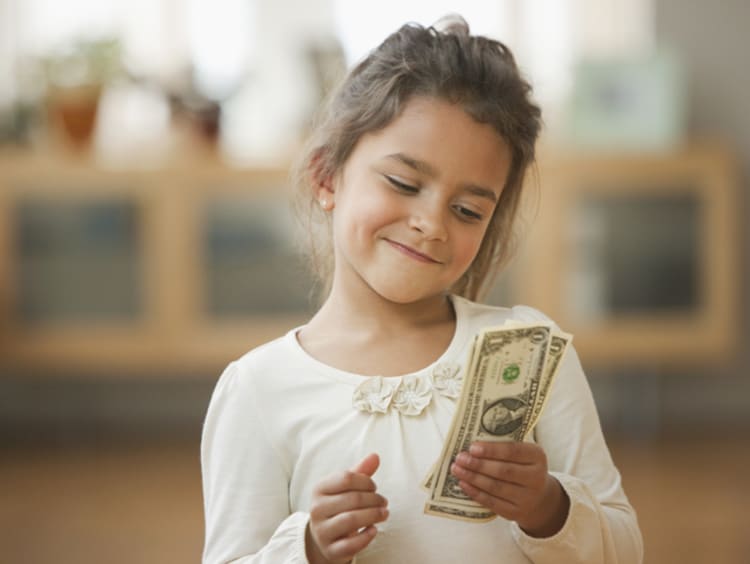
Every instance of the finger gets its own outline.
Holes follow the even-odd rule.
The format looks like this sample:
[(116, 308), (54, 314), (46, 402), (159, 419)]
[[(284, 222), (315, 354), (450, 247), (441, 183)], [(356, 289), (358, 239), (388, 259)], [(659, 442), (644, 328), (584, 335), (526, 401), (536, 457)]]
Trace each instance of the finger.
[(344, 559), (351, 559), (359, 552), (363, 550), (373, 539), (377, 533), (377, 529), (373, 526), (369, 526), (361, 531), (348, 537), (336, 540), (328, 548), (328, 555), (329, 559), (337, 560)]
[(371, 526), (388, 518), (389, 512), (386, 507), (359, 509), (337, 514), (323, 523), (320, 528), (320, 537), (325, 540), (332, 542), (344, 537), (349, 537), (352, 533)]
[(473, 456), (480, 458), (485, 458), (515, 462), (519, 464), (533, 464), (545, 459), (544, 451), (536, 444), (530, 443), (510, 441), (504, 442), (476, 442), (471, 445), (468, 452)]
[(510, 520), (517, 520), (521, 514), (520, 507), (510, 501), (492, 496), (486, 492), (479, 489), (464, 481), (460, 480), (459, 485), (466, 494), (475, 501), (498, 515)]
[(524, 486), (496, 479), (467, 469), (459, 465), (455, 464), (451, 466), (451, 472), (462, 481), (494, 497), (506, 500), (514, 503), (523, 497), (528, 488)]
[(365, 474), (351, 471), (345, 471), (345, 472), (332, 475), (322, 480), (318, 485), (315, 492), (321, 495), (328, 495), (346, 492), (347, 491), (375, 491), (376, 487), (375, 483), (370, 477)]
[(533, 483), (534, 473), (529, 471), (534, 468), (534, 465), (525, 465), (512, 462), (502, 461), (491, 459), (480, 458), (472, 456), (467, 452), (462, 452), (455, 458), (455, 463), (461, 467), (486, 476), (507, 482), (522, 485), (528, 485)]
[(379, 456), (375, 453), (371, 453), (373, 454), (368, 455), (351, 470), (356, 473), (362, 473), (368, 476), (372, 476), (375, 472), (379, 466), (380, 462)]
[(374, 492), (350, 491), (319, 498), (311, 509), (311, 516), (316, 520), (326, 519), (340, 513), (357, 509), (362, 509), (374, 507), (386, 507), (388, 502), (385, 497)]

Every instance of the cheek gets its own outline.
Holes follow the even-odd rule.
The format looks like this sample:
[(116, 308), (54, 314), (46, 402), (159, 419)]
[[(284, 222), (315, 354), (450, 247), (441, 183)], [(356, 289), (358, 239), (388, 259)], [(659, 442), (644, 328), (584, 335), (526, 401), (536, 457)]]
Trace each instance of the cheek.
[(344, 246), (348, 247), (352, 245), (360, 246), (368, 244), (386, 222), (381, 203), (375, 194), (364, 191), (352, 195), (352, 199), (343, 203), (334, 212), (334, 222), (335, 230)]
[(468, 235), (457, 242), (454, 256), (457, 263), (463, 264), (463, 269), (466, 270), (472, 263), (480, 249), (485, 231), (481, 231), (481, 233)]
[(356, 200), (348, 211), (348, 229), (361, 235), (371, 234), (380, 228), (391, 223), (394, 217), (394, 207), (388, 196), (377, 190), (361, 191)]

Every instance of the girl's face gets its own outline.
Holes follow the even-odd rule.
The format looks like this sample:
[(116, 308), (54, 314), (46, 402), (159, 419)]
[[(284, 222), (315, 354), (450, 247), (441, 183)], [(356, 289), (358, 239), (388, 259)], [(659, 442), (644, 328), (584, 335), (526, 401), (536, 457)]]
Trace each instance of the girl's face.
[(329, 183), (319, 189), (318, 198), (333, 201), (333, 230), (335, 261), (333, 291), (351, 289), (373, 291), (385, 299), (401, 304), (412, 303), (444, 294), (466, 271), (476, 256), (506, 179), (511, 163), (510, 150), (491, 126), (478, 123), (459, 106), (435, 98), (417, 97), (408, 103), (401, 114), (384, 129), (362, 136), (339, 174)]

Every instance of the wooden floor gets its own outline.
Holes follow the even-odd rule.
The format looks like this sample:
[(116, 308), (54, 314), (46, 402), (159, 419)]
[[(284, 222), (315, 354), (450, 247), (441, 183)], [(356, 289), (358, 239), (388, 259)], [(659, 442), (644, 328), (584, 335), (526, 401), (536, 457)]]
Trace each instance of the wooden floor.
[[(0, 451), (0, 561), (12, 564), (156, 563), (161, 564), (199, 562), (203, 531), (198, 448), (194, 443), (144, 446), (12, 449)], [(750, 564), (750, 441), (741, 438), (652, 443), (611, 442), (612, 453), (621, 471), (627, 493), (638, 512), (646, 544), (646, 564)]]

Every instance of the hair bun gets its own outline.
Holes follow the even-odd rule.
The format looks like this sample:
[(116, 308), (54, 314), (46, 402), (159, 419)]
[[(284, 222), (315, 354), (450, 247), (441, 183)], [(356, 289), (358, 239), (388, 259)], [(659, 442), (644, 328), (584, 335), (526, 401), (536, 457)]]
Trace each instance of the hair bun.
[(443, 16), (436, 21), (432, 26), (436, 31), (443, 33), (459, 35), (464, 36), (468, 36), (470, 32), (469, 26), (465, 19), (460, 15), (456, 13), (451, 13)]

